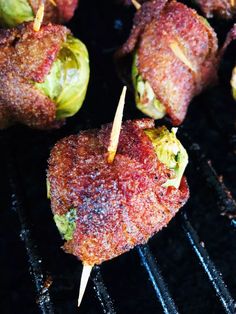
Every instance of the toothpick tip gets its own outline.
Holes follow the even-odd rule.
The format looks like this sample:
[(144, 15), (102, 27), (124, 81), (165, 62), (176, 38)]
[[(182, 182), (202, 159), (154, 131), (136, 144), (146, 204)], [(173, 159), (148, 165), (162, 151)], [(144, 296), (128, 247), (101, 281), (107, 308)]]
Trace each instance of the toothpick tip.
[(82, 301), (86, 288), (93, 266), (89, 265), (83, 265), (82, 275), (81, 276), (80, 287), (78, 301), (78, 307), (79, 307)]
[(114, 160), (116, 153), (119, 141), (119, 137), (121, 129), (122, 123), (123, 113), (127, 88), (125, 85), (122, 90), (122, 91), (119, 102), (117, 108), (115, 116), (113, 123), (108, 150), (107, 162), (111, 164)]
[(43, 20), (44, 16), (44, 11), (45, 7), (44, 6), (44, 2), (42, 1), (37, 12), (34, 20), (33, 29), (36, 33), (37, 32), (40, 30)]
[(141, 4), (136, 0), (131, 0), (132, 3), (136, 9), (137, 10), (139, 10), (141, 8)]
[(175, 55), (182, 62), (190, 69), (194, 72), (196, 72), (197, 71), (193, 64), (190, 61), (185, 54), (185, 53), (178, 43), (179, 42), (173, 41), (172, 41), (169, 46), (172, 51)]
[(49, 1), (52, 5), (56, 7), (57, 5), (55, 1), (53, 0), (49, 0)]

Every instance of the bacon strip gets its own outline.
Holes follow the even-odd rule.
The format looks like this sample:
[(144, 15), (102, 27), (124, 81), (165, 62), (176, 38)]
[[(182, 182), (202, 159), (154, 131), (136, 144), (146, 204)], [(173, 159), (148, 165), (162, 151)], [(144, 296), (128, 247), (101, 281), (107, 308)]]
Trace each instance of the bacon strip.
[(56, 58), (59, 51), (69, 32), (65, 27), (52, 25), (42, 26), (39, 32), (33, 31), (33, 23), (27, 23), (13, 29), (0, 31), (0, 124), (0, 128), (4, 128), (9, 124), (7, 120), (12, 121), (18, 121), (32, 127), (44, 129), (58, 126), (62, 123), (55, 122), (56, 116), (56, 104), (33, 86), (32, 82), (43, 82), (46, 76), (49, 72), (53, 63)]
[(221, 16), (222, 17), (228, 19), (232, 18), (235, 15), (236, 11), (236, 5), (235, 0), (195, 0), (195, 1), (200, 7), (203, 12), (207, 18), (210, 18), (214, 16), (215, 15)]
[(162, 163), (158, 161), (152, 145), (149, 139), (142, 130), (153, 126), (153, 120), (144, 119), (136, 121), (129, 121), (123, 124), (116, 158), (112, 164), (108, 164), (106, 160), (106, 153), (110, 135), (111, 125), (103, 126), (101, 130), (90, 130), (82, 132), (78, 135), (73, 135), (62, 140), (56, 144), (51, 153), (49, 161), (48, 178), (50, 185), (51, 204), (53, 213), (61, 215), (66, 213), (72, 208), (76, 209), (78, 218), (76, 222), (76, 227), (72, 240), (67, 241), (64, 246), (64, 250), (80, 258), (84, 264), (90, 265), (99, 264), (106, 260), (111, 259), (127, 251), (138, 244), (144, 243), (155, 233), (165, 226), (187, 200), (189, 196), (188, 185), (184, 177), (178, 190), (173, 187), (165, 188), (162, 185), (172, 173)]
[[(140, 74), (144, 80), (148, 81), (154, 91), (156, 97), (164, 106), (174, 125), (178, 125), (184, 121), (188, 106), (193, 97), (198, 94), (207, 86), (214, 83), (217, 79), (218, 59), (218, 44), (216, 35), (211, 27), (193, 10), (182, 4), (175, 1), (151, 1), (142, 5), (142, 7), (136, 14), (134, 20), (134, 25), (129, 38), (117, 53), (118, 57), (122, 57), (135, 51), (137, 52), (138, 62), (137, 66)], [(175, 47), (173, 51), (173, 42)]]

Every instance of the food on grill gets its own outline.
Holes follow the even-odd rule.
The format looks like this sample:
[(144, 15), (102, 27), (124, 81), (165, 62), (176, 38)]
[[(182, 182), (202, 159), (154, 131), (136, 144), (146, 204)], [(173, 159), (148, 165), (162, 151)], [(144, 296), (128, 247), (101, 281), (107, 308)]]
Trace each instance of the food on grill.
[(63, 250), (76, 256), (86, 265), (94, 265), (113, 258), (131, 249), (136, 245), (144, 243), (155, 233), (164, 227), (186, 202), (189, 196), (188, 185), (183, 173), (188, 161), (187, 153), (177, 138), (173, 128), (171, 132), (165, 127), (155, 128), (153, 119), (143, 119), (134, 121), (128, 121), (123, 124), (120, 135), (118, 149), (113, 163), (107, 163), (107, 151), (111, 130), (111, 125), (105, 125), (99, 130), (95, 129), (82, 132), (78, 135), (73, 135), (63, 139), (57, 143), (51, 152), (47, 176), (50, 189), (51, 204), (55, 222), (61, 234), (66, 241)]
[(135, 98), (137, 106), (142, 112), (155, 119), (159, 119), (166, 115), (170, 117), (173, 124), (178, 125), (184, 120), (188, 106), (193, 97), (198, 94), (209, 85), (215, 82), (217, 77), (218, 51), (217, 37), (214, 31), (205, 19), (197, 14), (194, 10), (181, 3), (174, 1), (159, 0), (146, 2), (142, 6), (136, 13), (133, 27), (130, 37), (118, 52), (116, 57), (120, 58), (132, 53), (133, 57), (132, 78), (135, 91)]
[(83, 43), (74, 37), (66, 27), (51, 24), (43, 25), (37, 33), (33, 29), (33, 23), (29, 22), (12, 29), (0, 31), (0, 128), (3, 129), (16, 122), (20, 122), (34, 128), (45, 129), (57, 127), (61, 125), (66, 118), (75, 114), (80, 108), (85, 97), (89, 78), (89, 62), (87, 49)]
[[(0, 24), (6, 27), (14, 27), (24, 22), (28, 22), (33, 20), (40, 6), (41, 0), (0, 0)], [(75, 10), (78, 4), (78, 0), (45, 0), (45, 7), (44, 22), (47, 23), (51, 22), (56, 23), (64, 23), (69, 21), (73, 16)]]
[(195, 0), (195, 2), (199, 5), (201, 9), (208, 18), (213, 17), (213, 15), (216, 15), (227, 19), (231, 18), (235, 15), (236, 11), (236, 1), (232, 0)]

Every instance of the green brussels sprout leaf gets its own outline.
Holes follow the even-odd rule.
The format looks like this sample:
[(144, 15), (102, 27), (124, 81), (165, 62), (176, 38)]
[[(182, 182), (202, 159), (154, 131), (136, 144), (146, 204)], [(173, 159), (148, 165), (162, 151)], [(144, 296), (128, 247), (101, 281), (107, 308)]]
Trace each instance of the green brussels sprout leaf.
[(89, 80), (89, 75), (90, 71), (89, 66), (89, 59), (87, 50), (84, 44), (79, 40), (69, 35), (66, 41), (63, 45), (56, 60), (54, 62), (50, 72), (43, 83), (35, 83), (36, 88), (42, 91), (47, 96), (57, 104), (57, 119), (63, 119), (74, 115), (81, 107), (85, 97)]
[(34, 14), (32, 9), (27, 0), (0, 0), (0, 24), (7, 27), (14, 27), (24, 22), (31, 21), (34, 19)]
[(198, 15), (198, 16), (203, 24), (209, 28), (212, 28), (207, 19), (202, 16)]
[(230, 84), (231, 82), (232, 92), (233, 97), (236, 101), (236, 67), (233, 69), (231, 81)]
[(166, 111), (164, 105), (157, 99), (151, 86), (149, 82), (148, 81), (144, 81), (138, 71), (137, 64), (137, 54), (135, 54), (133, 63), (132, 68), (132, 79), (135, 91), (135, 98), (136, 104), (139, 110), (140, 110), (145, 114), (155, 119), (160, 119), (164, 117), (166, 113)]
[(77, 218), (76, 209), (70, 209), (66, 214), (62, 215), (55, 214), (54, 216), (54, 220), (59, 231), (62, 237), (66, 240), (70, 240), (73, 238), (73, 234), (76, 228), (76, 222)]
[(188, 163), (188, 155), (186, 151), (178, 139), (177, 140), (176, 134), (177, 128), (172, 128), (171, 132), (165, 127), (161, 127), (157, 128), (145, 130), (145, 132), (151, 140), (153, 145), (155, 149), (156, 154), (159, 160), (169, 168), (173, 170), (175, 174), (174, 178), (169, 179), (165, 182), (163, 186), (167, 187), (169, 186), (173, 186), (178, 189), (185, 169)]
[(47, 194), (47, 198), (50, 199), (50, 183), (48, 179), (46, 179), (46, 184)]

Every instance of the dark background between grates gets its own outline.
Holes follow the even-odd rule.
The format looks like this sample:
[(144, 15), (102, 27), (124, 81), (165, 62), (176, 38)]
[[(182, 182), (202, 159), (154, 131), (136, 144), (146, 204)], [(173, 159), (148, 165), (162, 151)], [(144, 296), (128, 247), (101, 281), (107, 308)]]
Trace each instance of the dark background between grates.
[[(235, 121), (236, 115), (236, 105), (230, 94), (229, 80), (232, 67), (235, 61), (236, 44), (232, 44), (225, 56), (220, 69), (220, 85), (206, 91), (192, 102), (184, 125), (180, 127), (179, 134), (189, 151), (190, 159), (187, 174), (191, 190), (191, 198), (187, 205), (171, 222), (168, 226), (149, 241), (149, 247), (141, 247), (104, 264), (94, 271), (79, 312), (92, 314), (97, 313), (120, 313), (125, 314), (162, 313), (164, 308), (167, 313), (225, 313), (235, 313), (232, 297), (236, 294), (236, 231), (234, 222), (221, 215), (224, 205), (230, 213), (236, 209), (234, 201), (227, 199), (224, 188), (213, 171), (223, 176), (225, 185), (236, 195), (235, 177), (236, 173), (235, 155), (236, 143)], [(76, 306), (81, 270), (81, 264), (75, 257), (65, 254), (60, 248), (62, 243), (52, 219), (49, 202), (46, 197), (45, 172), (50, 149), (59, 138), (86, 128), (94, 127), (112, 121), (122, 85), (116, 74), (112, 56), (115, 50), (126, 38), (132, 23), (133, 8), (126, 9), (110, 0), (103, 1), (81, 0), (79, 9), (70, 25), (74, 33), (85, 42), (89, 50), (91, 63), (91, 78), (87, 97), (81, 111), (60, 130), (51, 132), (34, 131), (22, 126), (16, 126), (0, 133), (1, 152), (0, 159), (1, 208), (0, 213), (0, 312), (30, 314), (35, 313), (78, 313)], [(221, 44), (233, 22), (211, 21), (219, 35)], [(132, 95), (128, 94), (125, 110), (125, 119), (141, 117), (140, 113), (135, 110)], [(47, 291), (45, 282), (52, 279), (52, 286)], [(216, 289), (221, 289), (220, 295), (216, 296)], [(199, 239), (195, 237), (194, 230), (198, 233)], [(212, 161), (213, 168), (209, 165), (208, 160)], [(230, 294), (224, 285), (223, 280), (227, 285)], [(208, 279), (213, 274), (213, 280)], [(199, 255), (195, 255), (194, 248)], [(214, 265), (219, 272), (215, 272)], [(208, 275), (204, 270), (205, 265)]]

